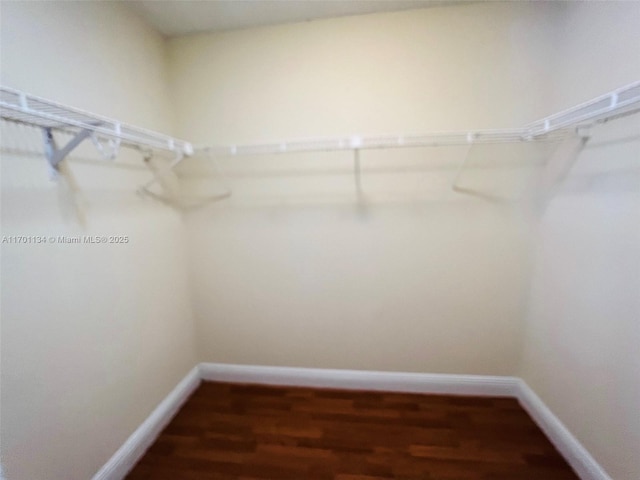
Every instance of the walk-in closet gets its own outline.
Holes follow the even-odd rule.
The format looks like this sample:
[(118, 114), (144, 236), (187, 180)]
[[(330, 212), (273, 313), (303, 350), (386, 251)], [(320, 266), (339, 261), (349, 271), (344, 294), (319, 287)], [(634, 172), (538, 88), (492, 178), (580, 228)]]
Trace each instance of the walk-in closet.
[(640, 1), (228, 0), (182, 1), (0, 1), (0, 172), (1, 176), (0, 477), (5, 480), (236, 480), (279, 479), (374, 480), (638, 480), (640, 476)]

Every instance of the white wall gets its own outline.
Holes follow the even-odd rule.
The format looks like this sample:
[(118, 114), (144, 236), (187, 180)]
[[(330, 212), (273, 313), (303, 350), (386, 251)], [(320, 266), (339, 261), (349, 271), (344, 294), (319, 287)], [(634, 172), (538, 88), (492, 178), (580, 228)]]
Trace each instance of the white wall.
[[(520, 291), (523, 253), (508, 211), (460, 203), (455, 205), (377, 206), (364, 213), (349, 207), (312, 207), (251, 209), (198, 216), (191, 219), (192, 251), (201, 252), (194, 268), (194, 282), (198, 317), (200, 355), (203, 360), (235, 363), (392, 371), (511, 374), (518, 359)], [(500, 260), (509, 266), (498, 269)]]
[(323, 20), (215, 34), (194, 35), (169, 39), (169, 55), (172, 94), (177, 115), (178, 134), (189, 135), (197, 143), (236, 143), (355, 134), (399, 133), (506, 127), (532, 120), (545, 113), (536, 97), (546, 91), (542, 67), (547, 61), (548, 51), (539, 48), (550, 37), (547, 25), (550, 14), (558, 8), (552, 5), (481, 4), (463, 5)]
[[(181, 217), (176, 212), (135, 196), (135, 188), (149, 177), (137, 155), (123, 155), (115, 167), (74, 162), (71, 166), (81, 188), (86, 227), (79, 224), (64, 182), (50, 182), (42, 155), (7, 154), (7, 148), (40, 150), (40, 132), (29, 129), (3, 126), (2, 179), (2, 235), (128, 235), (128, 245), (104, 245), (2, 244), (2, 436), (2, 461), (6, 476), (12, 480), (87, 480), (98, 470), (195, 363), (191, 310), (187, 289), (186, 256)], [(1, 83), (164, 132), (171, 128), (162, 38), (117, 2), (2, 2), (1, 44)], [(96, 157), (89, 146), (80, 155)]]
[[(356, 194), (351, 153), (229, 159), (220, 163), (235, 191), (230, 199), (187, 216), (200, 360), (252, 364), (480, 374), (515, 374), (520, 357), (524, 295), (528, 271), (526, 231), (513, 205), (531, 173), (524, 158), (537, 158), (538, 149), (530, 146), (504, 147), (474, 147), (462, 184), (477, 191), (476, 195), (453, 194), (448, 187), (467, 148), (429, 149), (363, 153), (362, 198)], [(544, 92), (542, 64), (548, 54), (546, 18), (554, 8), (505, 3), (458, 6), (347, 18), (170, 39), (169, 58), (178, 132), (200, 143), (261, 142), (315, 136), (418, 132), (448, 129), (507, 127), (530, 121), (543, 114), (533, 95), (520, 95), (524, 91)], [(212, 177), (207, 188), (194, 180), (194, 190), (223, 191)], [(184, 175), (200, 176), (204, 167), (193, 165)]]
[[(528, 311), (522, 376), (615, 480), (630, 480), (640, 478), (640, 280), (640, 121), (637, 115), (595, 129), (587, 147), (548, 205), (536, 228), (534, 270)], [(586, 4), (571, 3), (558, 20), (558, 55), (553, 77), (555, 90), (550, 98), (552, 111), (563, 108), (624, 84), (640, 79), (640, 2), (595, 2)]]
[[(41, 157), (2, 153), (2, 235), (122, 234), (131, 237), (127, 246), (2, 245), (2, 457), (8, 479), (89, 479), (195, 362), (192, 317), (196, 317), (198, 360), (254, 364), (482, 374), (520, 374), (617, 480), (638, 477), (640, 366), (637, 353), (640, 286), (640, 231), (637, 118), (596, 129), (589, 146), (531, 233), (517, 206), (536, 169), (554, 145), (473, 147), (462, 182), (469, 194), (451, 193), (449, 186), (465, 148), (362, 152), (362, 191), (358, 195), (349, 153), (221, 161), (235, 193), (230, 199), (188, 214), (185, 225), (177, 213), (132, 194), (148, 176), (136, 156), (125, 155), (114, 168), (77, 161), (71, 165), (82, 188), (86, 226), (80, 226), (64, 184), (49, 183)], [(502, 127), (520, 124), (639, 78), (638, 3), (543, 4), (539, 2), (476, 4), (320, 21), (169, 40), (167, 65), (162, 39), (117, 2), (2, 2), (1, 83), (64, 102), (203, 143), (259, 142), (300, 137)], [(193, 193), (224, 192), (224, 185), (206, 160), (189, 162), (182, 171)], [(12, 148), (37, 144), (37, 132), (16, 128), (2, 140)], [(535, 258), (531, 290), (530, 259)]]

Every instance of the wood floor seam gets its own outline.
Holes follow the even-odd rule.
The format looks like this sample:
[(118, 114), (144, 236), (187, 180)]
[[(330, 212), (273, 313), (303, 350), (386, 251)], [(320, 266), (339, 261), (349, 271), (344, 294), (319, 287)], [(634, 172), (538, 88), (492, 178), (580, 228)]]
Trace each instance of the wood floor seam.
[(267, 480), (292, 479), (347, 480), (578, 480), (577, 476), (517, 401), (513, 398), (418, 394), (236, 384), (219, 382), (203, 382), (187, 401), (128, 475), (128, 480)]

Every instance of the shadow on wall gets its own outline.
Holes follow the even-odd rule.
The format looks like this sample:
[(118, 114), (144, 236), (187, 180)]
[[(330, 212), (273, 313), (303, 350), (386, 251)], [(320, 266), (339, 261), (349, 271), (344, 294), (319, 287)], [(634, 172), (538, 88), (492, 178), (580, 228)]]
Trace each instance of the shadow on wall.
[[(104, 213), (156, 206), (157, 202), (142, 198), (138, 193), (140, 186), (148, 182), (152, 175), (144, 159), (147, 153), (127, 148), (121, 149), (115, 160), (105, 160), (89, 139), (83, 141), (54, 171), (45, 155), (41, 128), (3, 121), (0, 124), (0, 147), (2, 179), (3, 220), (9, 219), (17, 224), (30, 221), (23, 212), (33, 213), (32, 221), (38, 218), (59, 218), (63, 223), (84, 228), (92, 213), (98, 210)], [(60, 132), (55, 132), (54, 137), (59, 146), (66, 145), (73, 136)], [(168, 155), (154, 154), (159, 165), (164, 165), (169, 159)]]
[[(626, 122), (632, 128), (620, 129), (612, 136), (606, 126), (597, 127), (588, 141), (581, 142), (574, 137), (544, 141), (503, 144), (352, 151), (234, 157), (214, 159), (202, 155), (186, 160), (176, 170), (179, 180), (178, 190), (184, 201), (169, 204), (188, 210), (194, 207), (236, 208), (277, 206), (354, 205), (361, 214), (374, 205), (478, 201), (498, 206), (523, 205), (525, 215), (536, 217), (543, 213), (546, 203), (561, 190), (565, 193), (620, 191), (634, 191), (640, 183), (640, 166), (636, 163), (619, 164), (615, 158), (631, 158), (624, 151), (637, 148), (640, 137), (632, 122)], [(3, 168), (3, 200), (29, 189), (57, 189), (59, 208), (80, 223), (92, 204), (115, 202), (140, 202), (134, 196), (140, 185), (148, 181), (150, 174), (140, 152), (123, 151), (116, 161), (99, 160), (90, 145), (82, 145), (70, 160), (57, 182), (46, 181), (48, 167), (44, 158), (40, 133), (36, 129), (3, 124), (4, 139), (1, 149), (6, 164)], [(612, 160), (602, 164), (603, 149)], [(579, 169), (573, 168), (576, 161), (580, 163)]]
[[(579, 160), (581, 164), (579, 168), (575, 169), (572, 175), (564, 181), (563, 188), (564, 192), (578, 194), (590, 193), (594, 194), (640, 192), (640, 134), (636, 134), (613, 139), (590, 141), (586, 146)], [(637, 128), (640, 132), (640, 121)]]
[[(541, 169), (558, 145), (558, 141), (548, 142), (394, 149), (332, 152), (234, 157), (214, 160), (202, 157), (195, 158), (181, 165), (179, 172), (186, 189), (196, 194), (212, 193), (229, 184), (233, 192), (230, 198), (218, 206), (241, 207), (350, 204), (361, 205), (428, 203), (450, 202), (473, 199), (498, 204), (517, 203), (528, 197)], [(213, 165), (218, 165), (218, 171), (214, 170)]]
[[(233, 193), (231, 197), (204, 209), (203, 214), (242, 208), (255, 209), (277, 207), (287, 208), (337, 206), (364, 221), (374, 210), (386, 205), (429, 207), (431, 214), (449, 205), (465, 205), (519, 213), (517, 218), (533, 226), (545, 215), (547, 205), (559, 195), (603, 195), (640, 192), (640, 118), (636, 116), (593, 127), (586, 141), (575, 135), (569, 135), (563, 141), (447, 147), (360, 151), (360, 177), (356, 174), (354, 152), (344, 152), (227, 158), (216, 161)], [(212, 169), (208, 159), (197, 158), (186, 164), (181, 172), (185, 188), (198, 192), (216, 191), (219, 177)], [(464, 160), (464, 169), (458, 170)]]

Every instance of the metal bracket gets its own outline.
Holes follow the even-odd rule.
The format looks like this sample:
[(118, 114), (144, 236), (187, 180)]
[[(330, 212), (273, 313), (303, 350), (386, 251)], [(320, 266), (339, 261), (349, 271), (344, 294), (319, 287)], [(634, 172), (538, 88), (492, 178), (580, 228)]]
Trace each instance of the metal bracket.
[(575, 131), (576, 135), (582, 138), (587, 140), (590, 139), (591, 135), (591, 126), (590, 124), (588, 125), (580, 125), (576, 127)]
[(363, 198), (363, 193), (361, 181), (361, 172), (360, 151), (359, 147), (353, 150), (354, 154), (354, 176), (356, 191), (356, 195), (358, 202), (361, 202)]
[(460, 178), (468, 160), (469, 160), (470, 154), (474, 144), (475, 135), (472, 133), (468, 133), (467, 138), (468, 148), (463, 159), (458, 168), (454, 178), (451, 183), (451, 189), (454, 191), (459, 191), (460, 187), (459, 188), (458, 182)]
[(54, 138), (53, 133), (51, 128), (43, 128), (43, 134), (45, 154), (50, 165), (56, 173), (59, 169), (59, 165), (66, 157), (72, 151), (83, 141), (93, 134), (90, 130), (84, 129), (77, 133), (63, 148), (58, 148)]

